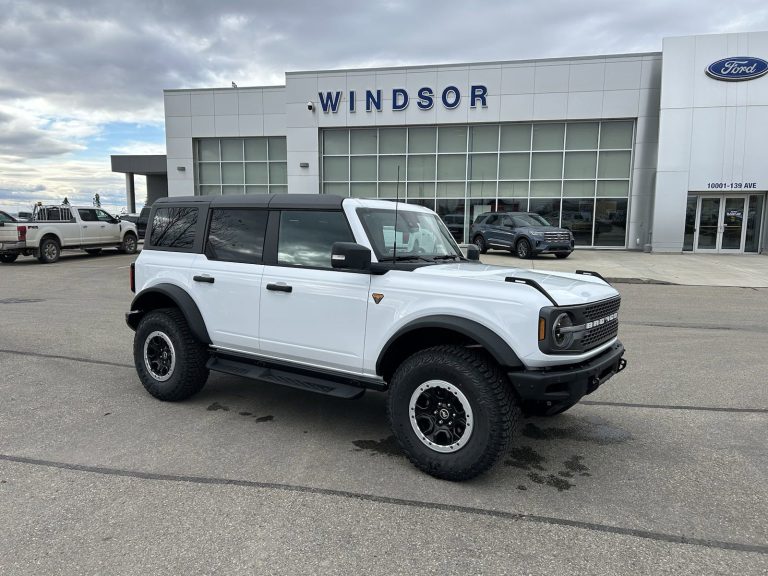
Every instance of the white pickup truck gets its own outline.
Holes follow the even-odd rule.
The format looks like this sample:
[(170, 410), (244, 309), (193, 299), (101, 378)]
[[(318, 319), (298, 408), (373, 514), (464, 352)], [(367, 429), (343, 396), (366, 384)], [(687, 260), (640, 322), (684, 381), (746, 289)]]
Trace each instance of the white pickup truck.
[(81, 249), (92, 255), (100, 253), (102, 248), (115, 247), (122, 252), (132, 254), (137, 250), (138, 235), (135, 224), (128, 222), (123, 222), (102, 209), (88, 206), (36, 206), (32, 220), (27, 222), (0, 222), (0, 263), (12, 263), (21, 255), (34, 255), (41, 263), (54, 263), (59, 259), (62, 249)]

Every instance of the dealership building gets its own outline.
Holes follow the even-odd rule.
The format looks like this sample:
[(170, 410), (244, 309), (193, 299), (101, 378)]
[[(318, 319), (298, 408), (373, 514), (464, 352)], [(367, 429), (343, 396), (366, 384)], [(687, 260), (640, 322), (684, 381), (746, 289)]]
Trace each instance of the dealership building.
[(405, 201), (436, 209), (459, 240), (470, 241), (469, 224), (485, 211), (536, 211), (553, 224), (571, 228), (579, 246), (612, 249), (749, 253), (766, 252), (768, 167), (768, 32), (664, 38), (661, 52), (550, 59), (368, 69), (287, 72), (285, 86), (165, 90), (168, 195), (292, 193), (321, 193)]

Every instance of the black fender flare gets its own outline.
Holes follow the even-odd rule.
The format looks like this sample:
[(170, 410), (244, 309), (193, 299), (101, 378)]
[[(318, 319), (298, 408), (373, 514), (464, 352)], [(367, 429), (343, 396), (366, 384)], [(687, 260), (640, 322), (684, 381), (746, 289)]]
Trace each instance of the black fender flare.
[(184, 289), (172, 284), (162, 283), (147, 288), (138, 293), (132, 301), (130, 311), (126, 316), (126, 323), (135, 331), (141, 318), (148, 311), (156, 307), (146, 308), (147, 303), (151, 303), (153, 295), (161, 295), (170, 300), (179, 308), (195, 338), (200, 342), (211, 345), (211, 341), (205, 323), (197, 305), (190, 295)]
[(376, 373), (381, 375), (383, 361), (391, 347), (399, 338), (413, 331), (428, 328), (446, 329), (463, 335), (475, 341), (487, 351), (496, 361), (500, 366), (516, 368), (524, 365), (511, 347), (497, 334), (487, 327), (475, 321), (456, 316), (446, 315), (431, 315), (414, 320), (405, 325), (389, 338), (379, 354), (376, 363)]

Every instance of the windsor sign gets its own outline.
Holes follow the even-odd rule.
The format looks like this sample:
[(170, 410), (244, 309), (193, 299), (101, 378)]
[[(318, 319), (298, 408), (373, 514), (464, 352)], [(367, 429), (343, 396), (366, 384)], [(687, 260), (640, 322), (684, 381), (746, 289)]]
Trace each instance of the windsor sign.
[[(403, 88), (394, 88), (391, 93), (391, 100), (387, 101), (393, 111), (402, 111), (407, 109), (412, 100), (415, 104), (420, 110), (430, 110), (438, 101), (445, 109), (454, 109), (459, 106), (463, 97), (468, 97), (470, 108), (487, 107), (487, 87), (483, 85), (471, 85), (468, 95), (463, 96), (458, 87), (450, 85), (438, 93), (430, 87), (422, 87), (413, 95)], [(350, 113), (365, 110), (365, 112), (382, 111), (385, 102), (381, 88), (358, 93), (353, 90), (347, 92), (346, 104)], [(337, 113), (342, 107), (343, 95), (342, 91), (326, 91), (318, 93), (321, 110), (325, 113)]]
[(762, 76), (768, 73), (768, 62), (760, 58), (748, 57), (730, 57), (715, 62), (709, 65), (706, 69), (706, 74), (714, 79), (724, 81), (742, 81), (751, 80)]

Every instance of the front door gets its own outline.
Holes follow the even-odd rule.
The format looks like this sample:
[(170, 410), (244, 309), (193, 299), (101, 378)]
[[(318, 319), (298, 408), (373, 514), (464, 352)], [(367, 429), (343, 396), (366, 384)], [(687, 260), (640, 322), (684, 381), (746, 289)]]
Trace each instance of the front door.
[(370, 275), (333, 269), (331, 265), (331, 246), (336, 241), (355, 241), (343, 212), (286, 210), (275, 214), (273, 218), (279, 216), (279, 231), (276, 260), (274, 264), (264, 266), (261, 288), (260, 309), (260, 351), (265, 356), (327, 368), (357, 373), (362, 373), (366, 315), (369, 297)]
[(696, 252), (737, 253), (743, 252), (746, 233), (744, 218), (746, 211), (748, 196), (701, 196), (698, 200), (694, 246)]

